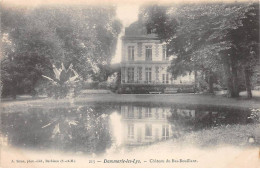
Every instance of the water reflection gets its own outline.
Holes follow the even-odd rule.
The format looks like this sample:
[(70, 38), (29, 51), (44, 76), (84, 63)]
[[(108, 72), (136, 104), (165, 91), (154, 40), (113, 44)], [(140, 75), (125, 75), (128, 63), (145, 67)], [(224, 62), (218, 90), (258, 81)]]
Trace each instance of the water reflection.
[(99, 108), (86, 106), (86, 107), (71, 108), (43, 109), (29, 109), (28, 112), (22, 113), (18, 113), (2, 114), (2, 133), (4, 137), (8, 137), (8, 144), (24, 148), (45, 149), (50, 149), (64, 151), (73, 151), (79, 153), (103, 153), (111, 144), (111, 139), (109, 129), (109, 120), (106, 114)]
[(260, 110), (242, 110), (227, 108), (204, 108), (199, 107), (191, 108), (174, 106), (176, 107), (160, 107), (144, 106), (122, 105), (121, 108), (121, 113), (123, 117), (124, 137), (124, 143), (131, 146), (140, 145), (145, 145), (160, 141), (166, 140), (170, 138), (177, 138), (189, 132), (194, 131), (198, 131), (202, 129), (208, 129), (225, 125), (242, 124), (247, 124), (257, 122), (259, 122), (259, 116)]
[(115, 112), (114, 112), (109, 116), (110, 118), (110, 126), (111, 130), (112, 138), (113, 143), (117, 146), (120, 146), (122, 144), (123, 138), (123, 131), (122, 133), (123, 126), (121, 120), (122, 122), (122, 117), (119, 113)]
[(31, 108), (24, 112), (3, 113), (1, 116), (1, 140), (7, 144), (23, 148), (42, 150), (46, 149), (75, 152), (76, 153), (99, 154), (124, 148), (143, 145), (147, 145), (172, 138), (178, 138), (192, 131), (199, 131), (203, 129), (209, 129), (225, 125), (237, 125), (253, 123), (259, 123), (260, 110), (242, 110), (226, 108), (219, 108), (180, 106), (159, 106), (126, 104), (122, 105), (111, 105), (100, 104), (91, 106), (79, 106), (71, 108), (57, 108), (51, 109), (35, 108)]
[(124, 132), (124, 143), (128, 145), (140, 145), (149, 144), (156, 141), (169, 139), (173, 134), (172, 129), (173, 131), (173, 125), (168, 121), (168, 117), (170, 117), (171, 113), (171, 108), (169, 107), (146, 107), (140, 106), (125, 105), (121, 106), (121, 113), (123, 117), (122, 123)]

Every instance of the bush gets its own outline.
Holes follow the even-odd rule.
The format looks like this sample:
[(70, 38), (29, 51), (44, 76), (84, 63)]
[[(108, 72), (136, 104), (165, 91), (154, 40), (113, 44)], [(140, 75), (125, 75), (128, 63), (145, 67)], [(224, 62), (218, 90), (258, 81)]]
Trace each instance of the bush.
[(65, 85), (59, 86), (51, 84), (49, 84), (46, 89), (47, 96), (50, 97), (54, 97), (56, 99), (61, 98), (65, 98), (69, 92), (70, 87), (69, 89), (69, 87)]
[(42, 81), (38, 83), (35, 89), (35, 92), (30, 93), (33, 95), (32, 93), (36, 93), (34, 94), (35, 96), (40, 95), (46, 95), (49, 97), (53, 97), (57, 99), (61, 98), (65, 98), (67, 95), (68, 97), (70, 90), (73, 94), (73, 96), (77, 96), (80, 94), (80, 90), (81, 90), (83, 85), (82, 81), (79, 81), (72, 85), (67, 84), (59, 85), (55, 85), (48, 82), (46, 82)]
[(128, 85), (122, 84), (124, 85), (120, 85), (117, 91), (117, 92), (121, 94), (121, 93), (126, 94), (149, 94), (149, 92), (159, 92), (164, 93), (164, 91), (167, 87), (174, 88), (179, 88), (179, 92), (189, 93), (190, 92), (194, 92), (194, 90), (193, 85), (154, 85), (144, 84), (136, 85), (132, 85), (126, 84)]
[(110, 82), (104, 81), (102, 82), (94, 81), (92, 82), (84, 82), (82, 83), (82, 87), (80, 88), (85, 89), (105, 89), (109, 90), (114, 91), (114, 92), (118, 90), (119, 85), (118, 84), (114, 82)]
[(208, 84), (204, 79), (200, 79), (198, 80), (199, 84), (198, 91), (202, 92), (208, 90)]
[(224, 89), (220, 86), (222, 85), (217, 84), (213, 84), (213, 87), (214, 91), (219, 91)]
[(195, 88), (193, 86), (191, 87), (187, 87), (179, 88), (177, 92), (180, 93), (194, 93), (195, 92)]
[(104, 82), (100, 82), (98, 85), (98, 89), (109, 89), (109, 83), (105, 81)]
[(83, 82), (82, 85), (82, 89), (98, 89), (99, 82), (98, 81), (94, 81), (92, 82)]

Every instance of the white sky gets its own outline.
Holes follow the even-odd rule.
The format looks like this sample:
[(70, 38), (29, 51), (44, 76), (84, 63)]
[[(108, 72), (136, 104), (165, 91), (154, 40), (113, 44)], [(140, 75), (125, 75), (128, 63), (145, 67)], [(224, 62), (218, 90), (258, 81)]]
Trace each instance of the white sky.
[(112, 64), (115, 63), (120, 63), (121, 61), (121, 52), (122, 42), (121, 38), (124, 34), (125, 27), (127, 27), (138, 19), (139, 5), (137, 4), (121, 4), (121, 3), (117, 5), (117, 16), (121, 21), (123, 25), (123, 27), (121, 33), (118, 38), (117, 46), (115, 55), (112, 59)]

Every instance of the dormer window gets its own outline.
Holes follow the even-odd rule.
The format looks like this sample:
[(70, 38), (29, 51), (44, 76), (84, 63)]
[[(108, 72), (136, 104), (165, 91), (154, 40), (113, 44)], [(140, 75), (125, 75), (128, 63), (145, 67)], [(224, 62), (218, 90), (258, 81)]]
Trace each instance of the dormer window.
[(153, 29), (149, 27), (147, 29), (147, 34), (152, 34), (156, 32), (156, 29), (155, 28)]

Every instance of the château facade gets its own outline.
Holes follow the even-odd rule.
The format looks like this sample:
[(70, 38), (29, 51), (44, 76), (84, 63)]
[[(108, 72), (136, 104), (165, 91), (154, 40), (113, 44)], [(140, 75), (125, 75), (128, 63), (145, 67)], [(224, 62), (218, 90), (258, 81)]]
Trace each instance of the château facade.
[(137, 21), (125, 29), (125, 34), (122, 38), (122, 49), (121, 72), (121, 84), (192, 84), (194, 80), (194, 74), (188, 74), (185, 76), (181, 76), (176, 79), (173, 78), (171, 74), (167, 70), (168, 66), (170, 66), (172, 57), (169, 57), (167, 54), (166, 44), (160, 40), (156, 34), (151, 31), (153, 30), (147, 30), (145, 25), (139, 21)]

